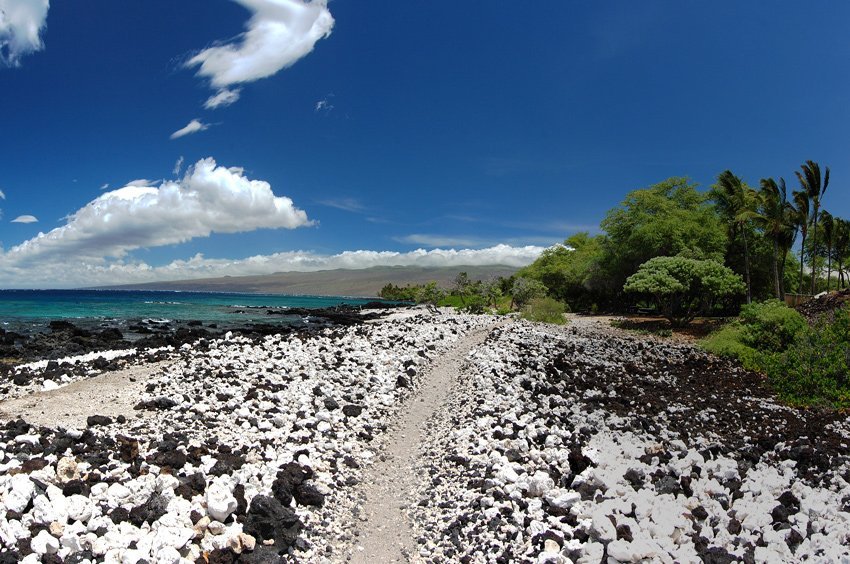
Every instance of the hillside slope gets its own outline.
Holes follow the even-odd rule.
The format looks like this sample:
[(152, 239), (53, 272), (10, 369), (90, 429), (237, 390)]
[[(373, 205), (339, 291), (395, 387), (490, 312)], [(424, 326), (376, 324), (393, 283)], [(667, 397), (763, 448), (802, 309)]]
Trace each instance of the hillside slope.
[(467, 272), (471, 279), (487, 280), (500, 276), (510, 276), (519, 269), (509, 266), (496, 265), (492, 266), (428, 267), (375, 267), (367, 269), (350, 270), (342, 269), (311, 272), (290, 272), (262, 275), (159, 282), (108, 287), (108, 289), (206, 291), (306, 295), (335, 295), (372, 297), (377, 296), (381, 288), (389, 282), (396, 285), (419, 284), (434, 281), (445, 287), (449, 287), (459, 272)]

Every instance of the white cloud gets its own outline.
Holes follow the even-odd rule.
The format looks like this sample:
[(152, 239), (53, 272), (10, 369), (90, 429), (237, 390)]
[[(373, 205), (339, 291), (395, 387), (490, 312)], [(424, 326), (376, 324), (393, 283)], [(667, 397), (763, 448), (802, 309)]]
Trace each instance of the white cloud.
[(198, 67), (197, 76), (209, 78), (213, 88), (222, 89), (235, 84), (251, 82), (270, 76), (291, 65), (312, 51), (316, 42), (330, 34), (335, 21), (327, 8), (327, 0), (314, 0), (310, 2), (303, 0), (234, 0), (251, 11), (252, 15), (246, 26), (246, 31), (232, 41), (204, 49), (189, 59), (186, 67)]
[(225, 89), (220, 90), (215, 94), (207, 99), (204, 104), (204, 108), (209, 109), (215, 109), (221, 107), (226, 107), (234, 103), (239, 100), (241, 93), (241, 89)]
[(6, 196), (5, 194), (1, 189), (0, 191), (0, 199), (6, 200)]
[(109, 183), (104, 183), (100, 188), (101, 191), (105, 190), (109, 188)]
[(22, 223), (26, 224), (38, 222), (38, 220), (35, 216), (31, 215), (21, 215), (10, 221), (13, 223)]
[(178, 176), (181, 172), (184, 161), (184, 157), (181, 155), (176, 161), (172, 172), (176, 176)]
[(43, 49), (41, 34), (46, 25), (46, 20), (49, 7), (49, 0), (0, 0), (0, 65), (19, 66), (21, 57)]
[(191, 134), (201, 131), (203, 131), (209, 128), (209, 124), (203, 123), (197, 119), (193, 119), (184, 127), (176, 131), (170, 135), (170, 139), (175, 139)]
[(533, 262), (545, 248), (537, 246), (514, 247), (506, 245), (497, 245), (489, 248), (453, 250), (437, 249), (406, 252), (359, 250), (330, 255), (317, 254), (309, 251), (296, 251), (254, 256), (242, 259), (205, 258), (201, 253), (185, 260), (176, 260), (163, 266), (153, 266), (141, 261), (44, 261), (26, 268), (16, 265), (10, 265), (0, 256), (0, 285), (7, 287), (60, 287), (89, 286), (226, 276), (257, 275), (297, 271), (302, 272), (335, 269), (361, 269), (379, 266), (426, 266), (431, 267), (497, 265), (521, 267)]
[(292, 228), (311, 225), (305, 212), (296, 208), (289, 198), (275, 196), (268, 182), (247, 179), (241, 169), (217, 166), (212, 157), (197, 162), (181, 180), (164, 182), (160, 187), (131, 185), (105, 193), (69, 216), (66, 224), (47, 233), (41, 233), (0, 255), (0, 272), (5, 266), (34, 267), (52, 262), (66, 264), (70, 256), (79, 262), (93, 264), (103, 263), (107, 257), (120, 258), (132, 250), (181, 243), (197, 237), (205, 237), (213, 233), (233, 233), (251, 231), (261, 228)]
[(125, 184), (125, 186), (136, 187), (143, 187), (156, 186), (160, 181), (154, 181), (146, 179), (137, 179), (129, 182)]

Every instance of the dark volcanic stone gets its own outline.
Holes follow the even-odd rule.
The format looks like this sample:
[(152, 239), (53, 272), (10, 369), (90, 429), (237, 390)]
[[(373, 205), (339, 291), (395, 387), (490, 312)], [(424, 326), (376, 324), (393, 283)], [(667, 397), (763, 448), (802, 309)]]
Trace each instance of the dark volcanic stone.
[(789, 513), (784, 505), (778, 505), (771, 511), (771, 515), (774, 523), (784, 523), (788, 522)]
[(112, 521), (116, 524), (129, 521), (130, 513), (129, 511), (122, 507), (117, 507), (111, 511), (108, 515)]
[(732, 518), (727, 526), (727, 531), (733, 535), (737, 535), (741, 533), (742, 529), (742, 524), (736, 518)]
[(258, 495), (253, 498), (246, 516), (243, 528), (246, 533), (255, 537), (259, 543), (268, 540), (274, 541), (275, 549), (284, 549), (294, 544), (298, 537), (302, 524), (296, 514), (290, 509), (282, 505), (277, 499), (262, 495)]
[(408, 380), (405, 376), (399, 375), (396, 381), (396, 387), (399, 388), (409, 388), (410, 384)]
[(704, 507), (700, 505), (694, 508), (691, 513), (697, 519), (701, 521), (705, 520), (708, 516), (708, 514)]
[(348, 404), (343, 407), (343, 413), (348, 417), (356, 417), (360, 415), (363, 411), (363, 407), (358, 405), (352, 404)]
[(87, 417), (87, 424), (89, 427), (96, 426), (104, 425), (108, 425), (112, 424), (113, 420), (109, 417), (100, 415), (94, 415)]
[(779, 497), (778, 501), (787, 509), (789, 514), (794, 514), (798, 512), (800, 507), (800, 501), (791, 491), (786, 491)]
[(164, 452), (155, 452), (147, 457), (147, 461), (152, 464), (162, 467), (167, 467), (179, 470), (186, 464), (187, 460), (186, 453), (181, 450), (171, 450)]
[(139, 444), (138, 440), (120, 435), (118, 435), (117, 438), (119, 449), (119, 456), (120, 460), (126, 463), (130, 463), (138, 457), (139, 451)]
[(324, 495), (319, 492), (313, 484), (302, 483), (295, 487), (293, 494), (296, 501), (299, 505), (307, 505), (321, 507), (324, 502)]
[(140, 402), (133, 408), (136, 410), (163, 410), (170, 409), (177, 406), (178, 404), (175, 400), (165, 397), (160, 397), (154, 399)]
[(325, 398), (323, 402), (326, 409), (330, 411), (336, 410), (340, 407), (338, 402), (332, 398)]
[(129, 514), (129, 521), (139, 528), (146, 522), (152, 524), (165, 514), (167, 510), (168, 500), (162, 495), (154, 494), (144, 504), (134, 507)]
[(636, 469), (630, 468), (632, 469), (627, 470), (623, 478), (636, 490), (638, 490), (643, 486), (644, 482), (644, 473)]

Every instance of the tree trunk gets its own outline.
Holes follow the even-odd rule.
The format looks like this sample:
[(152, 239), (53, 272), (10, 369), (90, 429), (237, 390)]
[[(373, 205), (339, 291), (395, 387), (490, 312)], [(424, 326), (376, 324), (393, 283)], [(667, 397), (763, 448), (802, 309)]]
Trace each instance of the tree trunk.
[(775, 294), (778, 299), (782, 299), (781, 294), (781, 290), (780, 286), (778, 265), (779, 261), (778, 254), (778, 242), (774, 237), (773, 242), (773, 258), (772, 263), (774, 279), (774, 284)]
[(780, 264), (780, 275), (779, 279), (780, 287), (780, 297), (784, 302), (786, 292), (785, 285), (785, 270), (787, 254), (789, 251), (789, 249), (783, 248), (783, 252)]
[(745, 232), (743, 232), (743, 236), (745, 259), (745, 271), (747, 290), (747, 304), (751, 303), (751, 289), (750, 266), (747, 237)]
[(817, 218), (818, 206), (814, 205), (813, 222), (813, 250), (811, 262), (811, 295), (815, 295), (816, 285), (816, 273), (817, 251)]
[(826, 291), (829, 292), (831, 283), (831, 257), (832, 259), (831, 252), (832, 250), (830, 245), (827, 250), (828, 267), (827, 272), (827, 284)]
[(804, 291), (803, 286), (803, 279), (804, 257), (804, 251), (806, 238), (806, 234), (803, 233), (801, 245), (800, 258), (800, 272), (798, 289), (798, 293), (802, 295)]

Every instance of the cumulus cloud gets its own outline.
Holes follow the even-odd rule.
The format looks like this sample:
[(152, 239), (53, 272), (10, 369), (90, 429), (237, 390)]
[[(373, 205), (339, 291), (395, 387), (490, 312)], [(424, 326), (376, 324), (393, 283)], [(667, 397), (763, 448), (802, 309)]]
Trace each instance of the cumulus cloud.
[(26, 224), (39, 222), (35, 216), (31, 215), (21, 215), (10, 221), (13, 223), (22, 223)]
[(49, 0), (0, 0), (0, 65), (19, 66), (21, 57), (43, 49), (41, 34), (46, 26), (46, 20), (49, 7)]
[(241, 93), (241, 89), (222, 89), (212, 96), (208, 98), (204, 104), (204, 108), (209, 109), (215, 109), (221, 107), (226, 107), (234, 103), (239, 100)]
[(330, 255), (320, 254), (307, 251), (296, 251), (254, 256), (242, 259), (207, 258), (200, 254), (184, 260), (176, 260), (161, 266), (153, 266), (141, 261), (120, 260), (95, 262), (83, 261), (44, 263), (25, 269), (6, 261), (0, 256), (0, 284), (10, 287), (57, 287), (89, 286), (228, 276), (255, 275), (297, 271), (305, 272), (334, 269), (361, 269), (379, 266), (420, 266), (427, 267), (504, 265), (516, 267), (526, 266), (535, 260), (545, 248), (537, 246), (514, 247), (506, 245), (496, 245), (490, 248), (453, 250), (437, 249), (406, 252), (359, 250)]
[(224, 89), (235, 84), (251, 82), (270, 76), (291, 65), (312, 51), (316, 42), (328, 36), (331, 32), (334, 20), (327, 8), (327, 0), (235, 0), (253, 13), (246, 25), (246, 31), (233, 40), (204, 49), (189, 59), (185, 65), (190, 68), (198, 67), (197, 75), (209, 79), (212, 86), (217, 89)]
[(181, 243), (197, 237), (205, 237), (213, 233), (233, 233), (251, 231), (262, 228), (294, 228), (311, 225), (305, 212), (295, 207), (291, 199), (275, 195), (267, 182), (247, 179), (242, 169), (217, 166), (212, 157), (198, 161), (180, 180), (164, 182), (158, 187), (133, 184), (103, 194), (68, 217), (66, 224), (47, 233), (41, 233), (0, 255), (0, 265), (7, 266), (31, 267), (53, 261), (66, 263), (69, 256), (83, 263), (99, 263), (108, 257), (122, 258), (131, 250)]
[(193, 119), (184, 127), (176, 131), (170, 135), (170, 139), (175, 139), (198, 132), (203, 131), (209, 128), (209, 124), (203, 123), (197, 119)]

